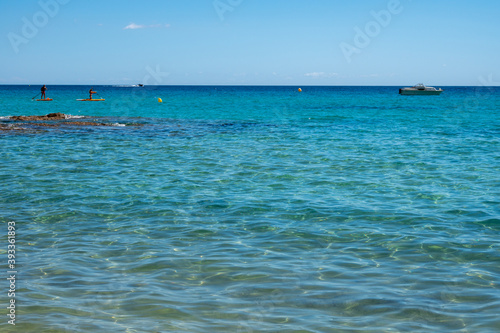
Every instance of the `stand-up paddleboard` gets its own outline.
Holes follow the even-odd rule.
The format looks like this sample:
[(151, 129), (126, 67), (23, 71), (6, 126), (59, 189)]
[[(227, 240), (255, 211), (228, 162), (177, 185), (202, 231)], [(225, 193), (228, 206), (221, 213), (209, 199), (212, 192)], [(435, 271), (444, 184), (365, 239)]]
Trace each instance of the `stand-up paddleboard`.
[(77, 99), (77, 101), (105, 101), (105, 99), (101, 99), (103, 98), (99, 99)]
[(51, 101), (54, 99), (50, 98), (47, 98), (43, 99), (38, 99), (35, 101)]

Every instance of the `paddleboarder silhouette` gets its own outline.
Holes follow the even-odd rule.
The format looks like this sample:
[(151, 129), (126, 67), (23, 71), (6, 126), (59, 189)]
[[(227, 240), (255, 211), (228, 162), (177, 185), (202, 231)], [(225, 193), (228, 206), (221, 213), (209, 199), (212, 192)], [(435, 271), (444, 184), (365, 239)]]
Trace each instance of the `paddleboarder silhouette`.
[(46, 93), (45, 93), (47, 89), (45, 85), (44, 84), (41, 88), (41, 99), (45, 99), (46, 97)]
[(95, 92), (96, 94), (96, 91), (93, 91), (93, 86), (89, 91), (89, 92), (90, 97), (88, 98), (92, 100), (93, 99), (92, 96)]

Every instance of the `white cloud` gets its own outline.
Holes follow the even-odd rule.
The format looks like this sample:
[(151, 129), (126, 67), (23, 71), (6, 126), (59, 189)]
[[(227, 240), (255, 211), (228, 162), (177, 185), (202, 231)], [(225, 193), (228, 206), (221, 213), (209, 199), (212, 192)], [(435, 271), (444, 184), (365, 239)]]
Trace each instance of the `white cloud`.
[(307, 73), (303, 75), (307, 77), (320, 78), (328, 78), (332, 77), (337, 76), (339, 75), (337, 73), (333, 73), (317, 72), (310, 72), (312, 73)]
[(153, 28), (170, 28), (171, 25), (169, 24), (162, 24), (144, 25), (140, 25), (133, 23), (130, 24), (123, 28), (124, 30), (131, 29), (136, 29)]
[(123, 30), (130, 29), (141, 29), (145, 27), (146, 26), (140, 25), (138, 25), (134, 23), (132, 23), (130, 24), (122, 29), (125, 29)]

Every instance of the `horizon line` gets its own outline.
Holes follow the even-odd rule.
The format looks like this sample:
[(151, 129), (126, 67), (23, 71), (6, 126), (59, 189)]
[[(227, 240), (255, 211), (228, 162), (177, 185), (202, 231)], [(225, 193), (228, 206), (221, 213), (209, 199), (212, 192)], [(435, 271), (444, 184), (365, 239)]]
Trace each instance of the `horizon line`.
[[(376, 85), (372, 84), (368, 85), (353, 84), (337, 85), (317, 85), (305, 84), (303, 85), (295, 84), (229, 84), (168, 84), (164, 85), (144, 85), (139, 88), (148, 87), (157, 87), (180, 86), (213, 86), (242, 87), (246, 86), (251, 87), (296, 87), (389, 87), (412, 86), (412, 85)], [(37, 86), (39, 85), (62, 86), (110, 86), (133, 87), (137, 87), (138, 84), (76, 84), (58, 83), (52, 84), (34, 83), (30, 84), (12, 83), (0, 83), (0, 86), (29, 86), (33, 85)], [(500, 85), (437, 85), (433, 84), (433, 86), (452, 87), (500, 87)]]

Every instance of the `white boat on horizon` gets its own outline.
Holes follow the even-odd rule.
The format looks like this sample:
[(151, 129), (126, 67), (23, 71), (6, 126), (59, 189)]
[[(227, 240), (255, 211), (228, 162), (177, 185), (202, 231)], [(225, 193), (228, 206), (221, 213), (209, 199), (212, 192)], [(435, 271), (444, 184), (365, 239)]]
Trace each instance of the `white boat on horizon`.
[(443, 91), (441, 88), (437, 89), (433, 87), (426, 87), (424, 84), (420, 83), (412, 87), (408, 87), (399, 89), (399, 94), (404, 95), (438, 95), (442, 93)]

